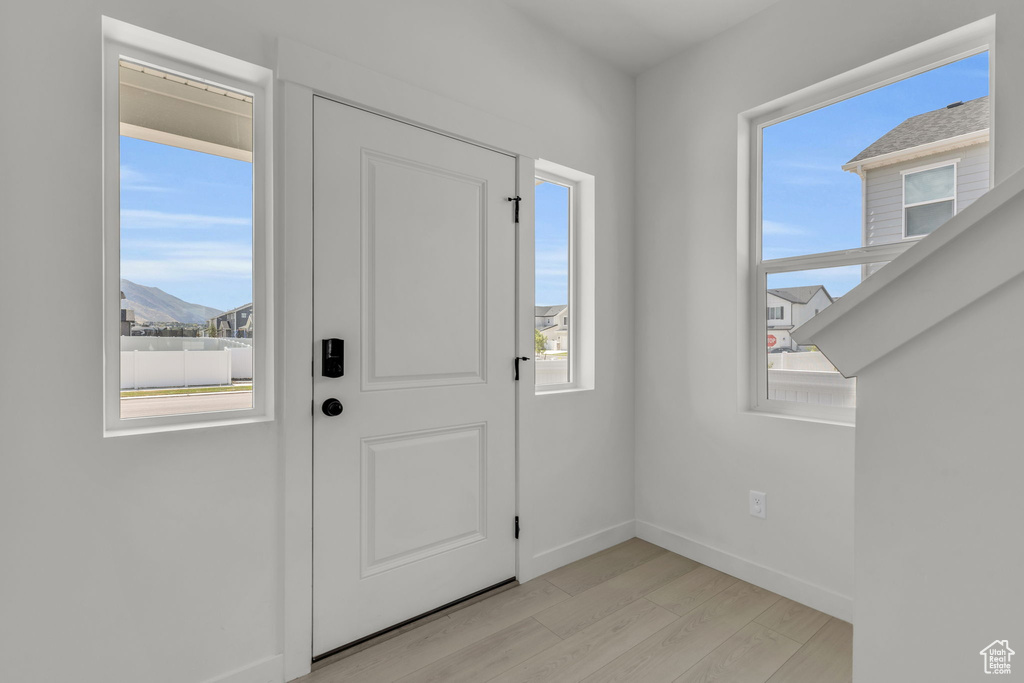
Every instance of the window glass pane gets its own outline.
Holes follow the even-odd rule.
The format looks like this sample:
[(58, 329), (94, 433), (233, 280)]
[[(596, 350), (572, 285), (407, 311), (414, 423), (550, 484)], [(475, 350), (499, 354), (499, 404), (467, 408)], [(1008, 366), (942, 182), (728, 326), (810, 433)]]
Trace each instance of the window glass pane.
[(906, 208), (906, 236), (919, 236), (928, 234), (952, 217), (953, 213), (953, 200), (938, 202)]
[[(989, 128), (989, 54), (984, 52), (763, 128), (762, 133), (762, 261), (902, 241), (901, 170), (943, 161), (943, 157), (899, 156), (908, 149)], [(949, 198), (952, 194), (952, 170), (941, 168), (907, 177), (907, 203)], [(988, 178), (988, 137), (979, 136), (976, 142), (955, 152), (981, 178)], [(957, 206), (959, 211), (988, 188), (981, 182), (976, 191), (968, 190)]]
[(768, 320), (766, 333), (768, 378), (767, 399), (853, 408), (855, 404), (855, 380), (843, 378), (831, 363), (816, 347), (798, 345), (790, 333), (845, 295), (885, 263), (877, 263), (783, 273), (769, 274), (766, 279), (766, 305), (781, 309), (781, 317)]
[(121, 418), (131, 418), (252, 408), (254, 333), (259, 313), (253, 310), (252, 281), (253, 218), (252, 97), (124, 61), (120, 68), (120, 174)]
[(922, 202), (926, 202), (953, 197), (954, 189), (954, 166), (945, 166), (905, 175), (905, 192), (904, 203), (908, 205)]
[(535, 189), (536, 210), (535, 221), (535, 340), (536, 386), (569, 383), (570, 379), (569, 349), (571, 314), (569, 310), (570, 292), (570, 187), (538, 179)]

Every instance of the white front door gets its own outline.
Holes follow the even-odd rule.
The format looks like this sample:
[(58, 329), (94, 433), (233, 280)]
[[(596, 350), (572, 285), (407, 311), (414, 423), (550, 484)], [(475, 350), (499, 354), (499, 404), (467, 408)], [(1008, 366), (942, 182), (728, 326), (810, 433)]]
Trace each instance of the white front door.
[[(505, 199), (516, 194), (516, 163), (513, 157), (318, 97), (314, 106), (314, 337), (317, 341), (314, 370), (314, 655), (320, 655), (515, 576), (515, 408), (512, 360), (514, 356), (515, 229), (512, 204)], [(322, 377), (321, 339), (344, 339), (343, 377)], [(326, 416), (321, 406), (333, 397), (344, 407), (340, 415)]]

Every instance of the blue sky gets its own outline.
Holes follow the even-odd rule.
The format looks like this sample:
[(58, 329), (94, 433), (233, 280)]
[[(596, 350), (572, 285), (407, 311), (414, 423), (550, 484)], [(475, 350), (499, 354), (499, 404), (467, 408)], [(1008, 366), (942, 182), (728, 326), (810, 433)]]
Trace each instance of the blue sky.
[[(842, 171), (841, 167), (874, 141), (909, 117), (940, 108), (957, 101), (966, 101), (987, 95), (989, 91), (988, 53), (982, 53), (771, 126), (763, 131), (763, 260), (852, 248), (861, 246), (861, 180), (855, 173)], [(770, 287), (824, 284), (835, 297), (841, 295), (859, 283), (860, 266), (850, 268), (772, 276)]]
[(157, 287), (186, 301), (226, 310), (252, 302), (252, 164), (122, 136), (120, 140), (121, 190), (121, 277), (141, 285)]
[(535, 256), (536, 260), (535, 301), (537, 306), (550, 306), (568, 303), (568, 245), (569, 191), (567, 187), (545, 182), (535, 186)]

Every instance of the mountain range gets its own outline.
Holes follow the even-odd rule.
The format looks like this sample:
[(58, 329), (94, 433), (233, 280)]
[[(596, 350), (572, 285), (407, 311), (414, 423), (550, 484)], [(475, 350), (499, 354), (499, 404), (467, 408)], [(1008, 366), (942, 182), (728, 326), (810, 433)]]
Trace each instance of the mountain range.
[(133, 310), (137, 322), (162, 322), (201, 323), (224, 312), (218, 309), (184, 301), (158, 288), (140, 285), (125, 279), (120, 279), (120, 288), (126, 298), (122, 302), (122, 308)]

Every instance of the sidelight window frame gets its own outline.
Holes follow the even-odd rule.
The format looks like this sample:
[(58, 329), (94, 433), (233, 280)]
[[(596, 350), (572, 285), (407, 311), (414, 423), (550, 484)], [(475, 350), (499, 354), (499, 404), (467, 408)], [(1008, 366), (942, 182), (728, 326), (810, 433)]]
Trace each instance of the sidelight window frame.
[(567, 382), (539, 385), (534, 382), (535, 395), (557, 394), (595, 389), (595, 199), (595, 176), (563, 165), (541, 159), (534, 161), (534, 179), (566, 187), (569, 191), (569, 235), (568, 338), (569, 377)]
[[(103, 247), (102, 315), (103, 344), (103, 437), (110, 437), (269, 421), (274, 419), (275, 376), (274, 369), (274, 327), (273, 238), (273, 70), (104, 16), (102, 20), (102, 153), (103, 175), (102, 204)], [(252, 207), (253, 273), (253, 305), (259, 319), (254, 336), (252, 408), (236, 410), (122, 419), (120, 409), (120, 185), (119, 63), (124, 60), (253, 95), (253, 203)]]

